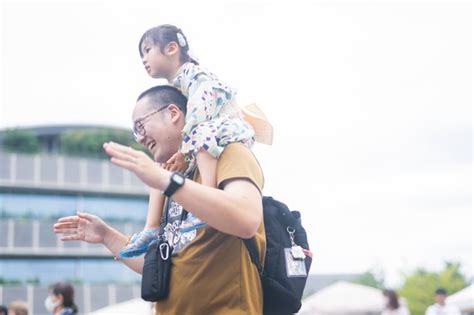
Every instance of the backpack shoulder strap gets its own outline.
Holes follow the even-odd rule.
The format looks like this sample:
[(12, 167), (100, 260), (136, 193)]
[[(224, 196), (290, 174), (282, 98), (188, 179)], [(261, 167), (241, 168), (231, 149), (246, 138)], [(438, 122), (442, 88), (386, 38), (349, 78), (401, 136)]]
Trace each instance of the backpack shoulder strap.
[(248, 239), (242, 239), (249, 253), (251, 259), (253, 263), (257, 268), (259, 275), (262, 276), (264, 275), (264, 270), (262, 265), (259, 260), (259, 256), (257, 248), (255, 242), (255, 237)]

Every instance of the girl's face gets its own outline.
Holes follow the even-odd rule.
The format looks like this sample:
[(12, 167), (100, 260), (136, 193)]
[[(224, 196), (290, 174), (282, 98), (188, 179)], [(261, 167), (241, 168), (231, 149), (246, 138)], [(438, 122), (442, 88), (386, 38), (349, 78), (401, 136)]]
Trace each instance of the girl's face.
[(145, 40), (142, 44), (141, 50), (143, 55), (142, 57), (142, 61), (147, 72), (152, 78), (166, 78), (170, 71), (170, 61), (168, 57), (165, 53), (162, 53), (159, 46), (152, 43), (152, 42)]

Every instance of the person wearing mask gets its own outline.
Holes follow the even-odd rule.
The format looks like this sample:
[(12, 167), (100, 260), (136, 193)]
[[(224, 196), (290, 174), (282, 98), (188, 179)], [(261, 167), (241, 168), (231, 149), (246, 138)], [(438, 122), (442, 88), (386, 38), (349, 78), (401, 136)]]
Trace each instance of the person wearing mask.
[(74, 289), (70, 284), (66, 283), (56, 283), (51, 286), (47, 297), (45, 300), (45, 307), (49, 313), (56, 315), (73, 315), (78, 313), (78, 309), (74, 302)]
[(461, 315), (461, 313), (458, 307), (454, 305), (452, 305), (446, 304), (447, 292), (447, 290), (443, 288), (438, 288), (435, 292), (435, 296), (434, 298), (436, 303), (428, 307), (426, 311), (425, 315)]

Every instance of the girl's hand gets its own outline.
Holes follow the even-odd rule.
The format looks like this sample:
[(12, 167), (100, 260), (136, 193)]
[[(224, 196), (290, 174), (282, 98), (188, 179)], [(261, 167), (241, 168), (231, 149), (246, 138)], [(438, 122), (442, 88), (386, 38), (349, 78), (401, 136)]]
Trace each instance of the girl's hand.
[(187, 170), (188, 166), (188, 164), (185, 160), (184, 155), (180, 152), (176, 152), (166, 163), (166, 167), (164, 168), (170, 171), (177, 171), (183, 173)]
[(116, 165), (132, 172), (136, 175), (146, 184), (150, 187), (163, 190), (163, 186), (167, 185), (166, 181), (169, 180), (169, 176), (164, 176), (163, 169), (160, 165), (149, 158), (144, 152), (132, 149), (133, 148), (125, 146), (112, 142), (108, 142), (103, 145), (105, 151), (111, 158), (111, 162)]

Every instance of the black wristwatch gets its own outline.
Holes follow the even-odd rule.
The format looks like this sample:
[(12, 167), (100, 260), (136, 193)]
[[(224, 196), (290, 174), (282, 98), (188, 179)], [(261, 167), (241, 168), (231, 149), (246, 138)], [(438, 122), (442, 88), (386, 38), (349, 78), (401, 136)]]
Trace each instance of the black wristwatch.
[(173, 172), (170, 178), (170, 182), (168, 186), (164, 191), (163, 194), (168, 197), (171, 197), (177, 190), (183, 186), (185, 182), (185, 176), (178, 172)]

